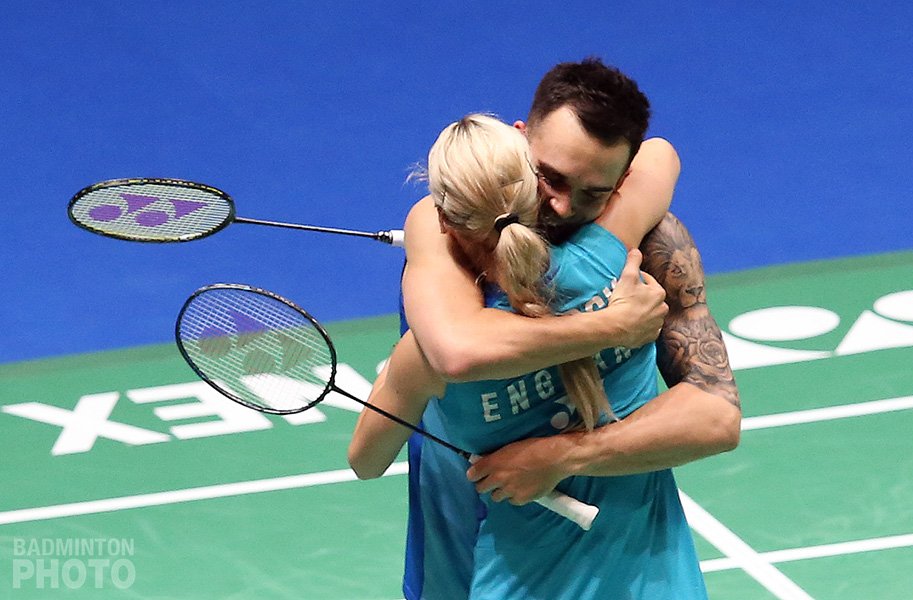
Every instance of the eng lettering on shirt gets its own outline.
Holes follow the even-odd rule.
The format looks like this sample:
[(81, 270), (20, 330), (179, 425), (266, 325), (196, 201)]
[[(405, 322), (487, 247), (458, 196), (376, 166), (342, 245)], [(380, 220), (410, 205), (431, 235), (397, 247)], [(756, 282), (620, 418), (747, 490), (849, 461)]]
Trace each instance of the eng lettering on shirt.
[(503, 388), (483, 393), (480, 396), (482, 415), (485, 422), (499, 421), (506, 410), (512, 415), (516, 415), (530, 408), (530, 391), (526, 380), (531, 379), (532, 387), (539, 401), (545, 401), (550, 399), (555, 395), (556, 390), (551, 373), (547, 370), (540, 370), (533, 374), (531, 378), (527, 376), (522, 379), (517, 379)]

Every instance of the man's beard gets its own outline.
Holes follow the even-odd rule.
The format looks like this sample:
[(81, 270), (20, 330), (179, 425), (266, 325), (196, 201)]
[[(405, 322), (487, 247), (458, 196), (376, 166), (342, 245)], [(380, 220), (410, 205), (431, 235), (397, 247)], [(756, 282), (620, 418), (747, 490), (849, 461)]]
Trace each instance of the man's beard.
[(542, 223), (543, 234), (550, 244), (555, 245), (561, 244), (568, 239), (581, 227), (582, 223)]
[(553, 245), (561, 244), (569, 238), (583, 223), (573, 221), (569, 222), (559, 217), (551, 208), (546, 201), (540, 206), (539, 226), (545, 238)]

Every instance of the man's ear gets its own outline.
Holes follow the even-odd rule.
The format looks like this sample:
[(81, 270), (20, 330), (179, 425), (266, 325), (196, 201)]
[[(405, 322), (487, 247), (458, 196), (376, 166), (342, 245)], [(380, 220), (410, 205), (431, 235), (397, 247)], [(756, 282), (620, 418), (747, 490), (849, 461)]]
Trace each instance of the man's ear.
[(527, 136), (527, 128), (526, 123), (520, 120), (518, 120), (513, 123), (513, 127), (517, 129), (522, 133)]

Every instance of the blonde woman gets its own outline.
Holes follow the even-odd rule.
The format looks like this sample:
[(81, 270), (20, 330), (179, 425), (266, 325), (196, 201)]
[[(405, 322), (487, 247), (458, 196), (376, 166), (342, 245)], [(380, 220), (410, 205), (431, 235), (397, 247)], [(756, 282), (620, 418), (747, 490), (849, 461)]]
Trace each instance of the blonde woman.
[[(628, 250), (622, 241), (598, 222), (584, 226), (552, 252), (536, 231), (538, 219), (537, 179), (525, 137), (516, 129), (485, 115), (470, 115), (445, 129), (429, 152), (427, 176), (443, 233), (481, 277), (488, 305), (532, 316), (605, 307), (618, 279), (639, 277), (636, 267), (623, 272)], [(660, 586), (675, 586), (684, 598), (699, 597), (704, 592), (697, 560), (670, 471), (620, 477), (572, 477), (559, 483), (558, 490), (600, 507), (600, 514), (589, 533), (535, 504), (513, 506), (486, 495), (474, 547), (474, 564), (469, 595), (473, 598), (602, 598), (629, 597), (632, 574), (648, 575), (643, 584), (651, 597), (650, 576), (661, 573)], [(417, 424), (429, 401), (436, 403), (449, 441), (480, 455), (519, 439), (554, 435), (575, 426), (593, 428), (616, 416), (623, 418), (657, 395), (654, 344), (635, 349), (611, 348), (592, 358), (510, 379), (447, 384), (434, 372), (410, 332), (406, 332), (375, 383), (370, 401)], [(360, 417), (349, 450), (349, 462), (361, 478), (377, 477), (385, 471), (407, 440), (409, 431), (367, 410)], [(669, 206), (635, 207), (653, 211), (655, 225)], [(634, 207), (612, 206), (615, 216)]]
[[(550, 248), (537, 229), (539, 201), (537, 195), (538, 177), (532, 165), (527, 142), (520, 132), (491, 116), (473, 113), (444, 130), (429, 154), (427, 175), (431, 194), (435, 199), (442, 231), (448, 234), (480, 275), (480, 282), (492, 284), (502, 291), (514, 311), (525, 316), (537, 317), (552, 313), (548, 303), (553, 291), (543, 278), (550, 265)], [(561, 378), (584, 427), (591, 431), (602, 414), (610, 411), (594, 359), (587, 358), (558, 366)]]

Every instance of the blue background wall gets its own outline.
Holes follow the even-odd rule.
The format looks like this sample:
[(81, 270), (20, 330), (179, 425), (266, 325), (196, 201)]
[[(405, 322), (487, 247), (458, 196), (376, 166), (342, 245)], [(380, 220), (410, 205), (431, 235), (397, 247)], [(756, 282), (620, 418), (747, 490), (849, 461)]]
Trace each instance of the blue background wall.
[(131, 244), (91, 235), (69, 224), (66, 201), (83, 186), (107, 178), (155, 176), (191, 179), (220, 187), (235, 197), (241, 216), (373, 230), (398, 227), (423, 189), (404, 182), (410, 165), (422, 160), (441, 127), (467, 112), (485, 109), (510, 120), (524, 117), (538, 78), (554, 63), (595, 54), (627, 71), (650, 96), (655, 110), (651, 134), (667, 136), (678, 147), (684, 167), (674, 208), (693, 232), (710, 273), (805, 260), (909, 249), (913, 244), (909, 198), (913, 183), (913, 6), (901, 3), (765, 2), (761, 7), (722, 2), (459, 3), (86, 1), (82, 2), (2, 2), (0, 25), (0, 198), (7, 211), (0, 224), (3, 332), (0, 362), (169, 341), (176, 311), (190, 291), (213, 281), (239, 281), (267, 287), (294, 299), (325, 321), (395, 312), (402, 252), (368, 241), (236, 225), (210, 239), (179, 245)]

